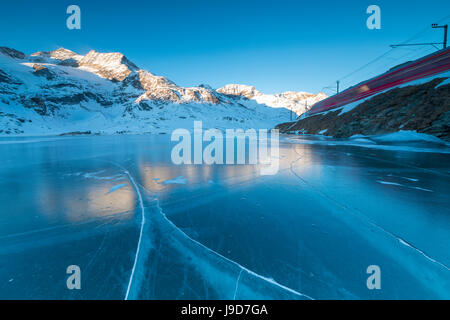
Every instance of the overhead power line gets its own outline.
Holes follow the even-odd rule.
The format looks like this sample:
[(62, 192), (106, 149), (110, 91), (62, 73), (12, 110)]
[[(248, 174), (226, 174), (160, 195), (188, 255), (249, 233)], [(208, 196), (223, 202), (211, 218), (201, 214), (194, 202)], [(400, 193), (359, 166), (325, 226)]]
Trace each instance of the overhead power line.
[[(422, 53), (430, 49), (426, 49), (428, 45), (433, 46), (437, 45), (441, 45), (445, 48), (447, 44), (447, 30), (446, 25), (440, 27), (438, 24), (443, 22), (450, 18), (450, 14), (438, 20), (436, 24), (433, 24), (433, 28), (444, 28), (444, 42), (435, 42), (412, 44), (410, 42), (419, 38), (425, 34), (432, 32), (429, 26), (428, 26), (421, 30), (411, 37), (403, 42), (392, 46), (389, 50), (360, 67), (337, 80), (340, 84), (341, 89), (348, 87), (341, 84), (345, 83), (349, 83), (351, 81), (342, 81), (347, 79), (383, 59), (385, 59), (388, 57), (399, 48), (407, 48), (415, 46), (421, 46), (423, 49), (411, 52), (401, 57), (392, 59), (389, 63), (382, 65), (394, 65), (395, 62), (407, 56), (414, 55), (417, 53)], [(335, 83), (329, 85), (322, 88), (322, 90), (331, 90), (335, 93), (338, 92), (337, 85), (336, 87), (337, 82), (333, 82)], [(377, 73), (379, 73), (380, 68), (376, 67)], [(433, 47), (437, 49), (437, 47)]]
[[(433, 48), (438, 49), (435, 45), (443, 45), (445, 48), (447, 44), (447, 29), (445, 26), (439, 26), (438, 24), (443, 22), (450, 18), (450, 14), (438, 20), (436, 24), (433, 24), (433, 28), (444, 28), (444, 42), (434, 42), (411, 44), (410, 42), (432, 32), (432, 29), (428, 26), (424, 28), (408, 39), (396, 45), (393, 45), (393, 47), (379, 56), (353, 71), (347, 74), (332, 84), (329, 85), (322, 88), (322, 90), (326, 90), (332, 92), (332, 94), (338, 93), (337, 85), (337, 81), (339, 81), (339, 87), (346, 88), (355, 84), (358, 80), (351, 81), (351, 77), (355, 75), (382, 60), (390, 59), (389, 63), (382, 63), (386, 68), (394, 66), (397, 61), (403, 59), (407, 56), (412, 56), (411, 59), (416, 59), (421, 56), (431, 53), (429, 50)], [(405, 49), (411, 48), (415, 46), (422, 48), (396, 58), (390, 58), (390, 56), (400, 48)], [(363, 76), (369, 77), (374, 76), (379, 73), (381, 66), (377, 65), (372, 69), (375, 71), (366, 72)], [(362, 76), (358, 76), (357, 78), (362, 78)]]

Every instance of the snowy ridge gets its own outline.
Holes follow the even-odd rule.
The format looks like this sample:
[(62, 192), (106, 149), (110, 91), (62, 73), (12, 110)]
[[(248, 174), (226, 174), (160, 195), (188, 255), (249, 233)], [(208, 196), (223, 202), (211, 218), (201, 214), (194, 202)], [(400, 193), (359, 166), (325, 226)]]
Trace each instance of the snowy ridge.
[(273, 94), (264, 94), (257, 90), (255, 87), (241, 84), (230, 84), (216, 90), (219, 92), (227, 95), (243, 97), (249, 99), (254, 100), (258, 103), (267, 105), (276, 108), (285, 108), (294, 112), (299, 116), (305, 113), (314, 104), (328, 97), (328, 96), (321, 92), (317, 94), (313, 94), (305, 92), (300, 92), (288, 91), (283, 93)]

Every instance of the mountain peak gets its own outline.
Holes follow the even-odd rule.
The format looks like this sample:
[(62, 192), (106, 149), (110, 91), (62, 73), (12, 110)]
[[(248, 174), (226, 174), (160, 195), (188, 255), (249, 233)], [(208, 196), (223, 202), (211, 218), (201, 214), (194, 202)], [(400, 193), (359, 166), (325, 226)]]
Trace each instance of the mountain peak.
[(139, 70), (137, 66), (129, 60), (121, 53), (117, 52), (109, 53), (102, 53), (92, 50), (79, 61), (79, 66), (94, 72), (99, 75), (110, 80), (122, 81), (129, 76), (131, 72), (135, 72)]
[(54, 63), (67, 66), (77, 67), (80, 60), (81, 60), (82, 56), (70, 50), (64, 48), (60, 48), (53, 51), (39, 51), (30, 55), (31, 60), (35, 62), (45, 62)]
[(253, 86), (238, 84), (228, 84), (216, 90), (218, 92), (223, 94), (237, 96), (242, 96), (251, 99), (257, 96), (261, 96), (263, 94), (259, 91)]
[(31, 54), (31, 57), (35, 57), (50, 58), (58, 60), (64, 60), (77, 57), (82, 57), (70, 50), (63, 48), (59, 48), (59, 49), (52, 51), (39, 51), (35, 53)]

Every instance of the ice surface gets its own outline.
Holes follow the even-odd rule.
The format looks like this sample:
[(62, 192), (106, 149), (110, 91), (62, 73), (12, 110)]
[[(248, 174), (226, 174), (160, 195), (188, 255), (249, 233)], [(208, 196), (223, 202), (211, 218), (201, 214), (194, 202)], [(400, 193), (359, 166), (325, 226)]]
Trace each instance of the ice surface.
[[(171, 146), (169, 136), (143, 136), (91, 137), (68, 137), (33, 143), (0, 143), (0, 298), (68, 299), (379, 299), (450, 298), (450, 220), (449, 215), (450, 155), (442, 151), (445, 146), (421, 147), (428, 151), (404, 150), (394, 143), (391, 149), (366, 148), (336, 140), (310, 137), (283, 139), (280, 145), (280, 171), (275, 176), (261, 176), (257, 165), (217, 166), (174, 166), (170, 161)], [(82, 273), (82, 291), (72, 291), (66, 288), (66, 267), (74, 264), (79, 265)], [(379, 265), (382, 273), (382, 290), (367, 290), (368, 265)], [(182, 179), (186, 182), (173, 188), (160, 182)]]

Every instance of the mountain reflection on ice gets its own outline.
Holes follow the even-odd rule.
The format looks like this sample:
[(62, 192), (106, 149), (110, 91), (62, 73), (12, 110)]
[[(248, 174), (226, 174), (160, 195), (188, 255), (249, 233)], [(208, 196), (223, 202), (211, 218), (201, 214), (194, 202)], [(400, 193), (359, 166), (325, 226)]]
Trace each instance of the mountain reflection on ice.
[[(11, 140), (19, 143), (0, 143), (0, 298), (8, 299), (193, 299), (369, 299), (450, 298), (450, 224), (448, 191), (450, 182), (449, 153), (421, 152), (364, 147), (341, 144), (314, 143), (314, 139), (286, 140), (280, 144), (280, 172), (274, 176), (261, 176), (259, 167), (254, 165), (174, 166), (170, 158), (170, 136), (143, 136), (35, 138), (33, 143), (21, 143), (25, 138)], [(80, 265), (82, 276), (82, 289), (71, 291), (66, 288), (66, 267)], [(382, 290), (368, 290), (366, 269), (369, 265), (379, 265), (382, 273)], [(182, 176), (186, 184), (163, 184)]]

